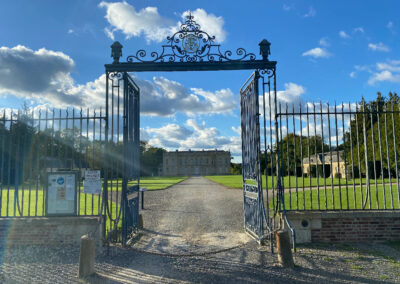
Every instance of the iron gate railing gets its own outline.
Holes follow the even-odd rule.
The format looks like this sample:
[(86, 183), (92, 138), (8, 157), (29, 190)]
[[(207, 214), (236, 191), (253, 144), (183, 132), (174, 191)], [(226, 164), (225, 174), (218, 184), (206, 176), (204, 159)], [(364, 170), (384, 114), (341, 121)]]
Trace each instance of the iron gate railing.
[[(107, 94), (106, 110), (46, 109), (3, 110), (0, 116), (0, 218), (19, 217), (36, 217), (45, 216), (45, 178), (47, 173), (73, 170), (78, 173), (78, 180), (76, 200), (77, 216), (103, 216), (103, 237), (109, 241), (126, 241), (126, 236), (134, 229), (138, 227), (138, 206), (129, 195), (139, 187), (139, 90), (127, 73), (108, 73), (107, 82), (111, 84)], [(103, 190), (101, 195), (83, 193), (84, 170), (100, 170)], [(122, 222), (124, 218), (130, 225), (123, 227)]]
[(22, 110), (3, 110), (0, 119), (0, 217), (20, 217), (45, 216), (45, 178), (47, 173), (60, 171), (71, 170), (78, 172), (77, 209), (77, 216), (88, 216), (99, 215), (102, 201), (100, 195), (83, 193), (83, 178), (85, 169), (98, 169), (104, 171), (103, 163), (105, 130), (104, 125), (105, 116), (103, 110), (47, 109), (41, 109), (33, 110), (26, 109)]
[[(273, 176), (275, 164), (272, 155), (279, 155), (281, 170), (281, 179), (284, 190), (284, 203), (287, 210), (400, 210), (399, 168), (400, 138), (400, 114), (398, 97), (385, 101), (379, 98), (376, 102), (368, 103), (340, 104), (331, 106), (325, 103), (311, 103), (295, 105), (279, 105), (276, 118), (279, 125), (279, 134), (278, 152), (273, 148), (263, 154), (266, 163), (266, 172)], [(271, 201), (276, 205), (276, 200)]]

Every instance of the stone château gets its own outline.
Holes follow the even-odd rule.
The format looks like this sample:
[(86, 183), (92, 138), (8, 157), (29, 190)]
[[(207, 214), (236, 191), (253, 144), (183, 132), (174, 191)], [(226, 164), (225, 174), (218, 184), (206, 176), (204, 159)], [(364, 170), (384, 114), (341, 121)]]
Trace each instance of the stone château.
[(159, 174), (166, 176), (192, 176), (215, 175), (225, 175), (230, 174), (230, 167), (231, 155), (229, 151), (218, 150), (186, 151), (180, 151), (176, 150), (171, 152), (164, 152), (163, 157), (162, 173)]

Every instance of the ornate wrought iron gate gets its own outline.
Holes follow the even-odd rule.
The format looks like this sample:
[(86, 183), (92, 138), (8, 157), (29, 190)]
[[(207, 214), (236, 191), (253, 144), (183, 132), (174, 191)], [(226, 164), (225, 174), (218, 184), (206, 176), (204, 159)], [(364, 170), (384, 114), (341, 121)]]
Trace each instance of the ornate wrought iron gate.
[(262, 179), (260, 163), (260, 136), (259, 113), (259, 99), (258, 84), (259, 74), (256, 70), (250, 77), (243, 86), (240, 91), (241, 119), (242, 143), (242, 173), (243, 185), (244, 207), (244, 224), (245, 230), (260, 240), (264, 234), (263, 221), (262, 183)]
[(139, 187), (140, 165), (139, 148), (140, 150), (140, 90), (129, 75), (125, 71), (124, 76), (124, 104), (123, 127), (124, 157), (124, 169), (122, 185), (122, 203), (123, 212), (122, 219), (122, 243), (125, 244), (128, 236), (130, 234), (138, 229), (139, 211)]
[[(130, 91), (138, 95), (139, 91), (126, 72), (195, 71), (240, 70), (256, 70), (241, 91), (242, 127), (244, 213), (245, 229), (260, 242), (265, 237), (264, 230), (268, 230), (268, 234), (272, 237), (272, 229), (276, 229), (274, 220), (279, 217), (279, 204), (282, 199), (278, 193), (282, 194), (282, 188), (278, 189), (279, 182), (275, 183), (276, 187), (266, 188), (266, 205), (263, 197), (260, 161), (262, 154), (260, 142), (259, 109), (259, 94), (258, 90), (259, 78), (263, 93), (264, 141), (264, 162), (267, 155), (265, 93), (265, 86), (268, 86), (268, 97), (270, 107), (272, 94), (276, 109), (276, 83), (275, 78), (277, 61), (269, 61), (270, 49), (270, 43), (265, 39), (259, 43), (259, 49), (262, 59), (257, 59), (255, 53), (248, 53), (244, 48), (238, 48), (235, 53), (229, 50), (223, 52), (220, 45), (215, 43), (215, 37), (208, 34), (194, 21), (193, 16), (189, 14), (180, 29), (166, 39), (166, 44), (162, 45), (160, 51), (154, 51), (148, 54), (145, 50), (139, 50), (132, 54), (127, 56), (125, 61), (121, 62), (122, 46), (119, 42), (115, 42), (111, 47), (112, 64), (106, 64), (107, 84), (106, 88), (107, 96), (107, 109), (113, 112), (108, 120), (119, 121), (120, 112), (114, 113), (114, 104), (110, 107), (109, 102), (115, 103), (115, 93), (120, 93), (120, 80), (125, 82), (125, 93)], [(137, 166), (124, 162), (122, 206), (123, 234), (123, 243), (130, 231), (134, 230), (137, 223), (133, 218), (139, 214), (136, 208), (136, 197), (130, 200), (130, 193), (136, 193), (139, 183), (139, 176), (129, 176), (139, 168), (139, 161), (134, 161), (135, 157), (139, 158), (139, 134), (134, 131), (139, 131), (139, 100), (136, 106), (130, 107), (130, 95), (126, 95), (124, 103), (124, 123), (128, 128), (126, 133), (124, 129), (124, 149), (128, 150), (120, 160), (129, 160)], [(108, 214), (116, 228), (119, 221), (118, 217)], [(279, 181), (278, 160), (277, 156), (275, 167), (276, 171), (276, 180)], [(274, 140), (270, 132), (270, 147), (278, 141), (277, 136)], [(111, 132), (107, 132), (108, 136), (115, 141), (114, 132), (111, 127)], [(129, 112), (133, 109), (132, 118), (134, 122), (130, 123), (131, 114), (125, 114), (125, 109)], [(133, 137), (129, 131), (131, 126), (133, 130)], [(268, 198), (271, 193), (271, 206)], [(270, 108), (270, 123), (272, 121)], [(274, 120), (277, 129), (276, 116)], [(110, 127), (106, 125), (107, 131)], [(271, 88), (271, 78), (273, 83)]]
[(105, 204), (105, 211), (104, 220), (106, 239), (110, 241), (120, 241), (125, 244), (130, 234), (138, 230), (139, 210), (139, 188), (140, 164), (140, 90), (131, 77), (127, 72), (107, 72), (106, 97), (106, 145), (105, 149), (106, 155), (104, 179), (104, 189), (103, 196), (104, 200), (109, 200)]

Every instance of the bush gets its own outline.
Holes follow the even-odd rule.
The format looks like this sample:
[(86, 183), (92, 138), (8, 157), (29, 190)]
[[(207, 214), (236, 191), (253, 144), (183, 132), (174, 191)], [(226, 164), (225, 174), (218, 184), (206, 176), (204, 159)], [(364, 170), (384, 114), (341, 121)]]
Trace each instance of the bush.
[(337, 178), (342, 178), (342, 177), (341, 173), (335, 173), (334, 177)]

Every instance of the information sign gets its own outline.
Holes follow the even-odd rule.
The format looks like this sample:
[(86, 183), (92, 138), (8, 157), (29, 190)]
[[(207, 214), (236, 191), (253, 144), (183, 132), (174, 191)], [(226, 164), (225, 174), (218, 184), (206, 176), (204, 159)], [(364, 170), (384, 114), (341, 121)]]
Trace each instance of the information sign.
[(100, 175), (100, 170), (86, 170), (85, 172), (84, 189), (84, 193), (96, 194), (100, 194), (102, 190), (102, 185)]
[(77, 172), (55, 172), (53, 173), (47, 173), (46, 198), (46, 215), (76, 215), (76, 206)]

